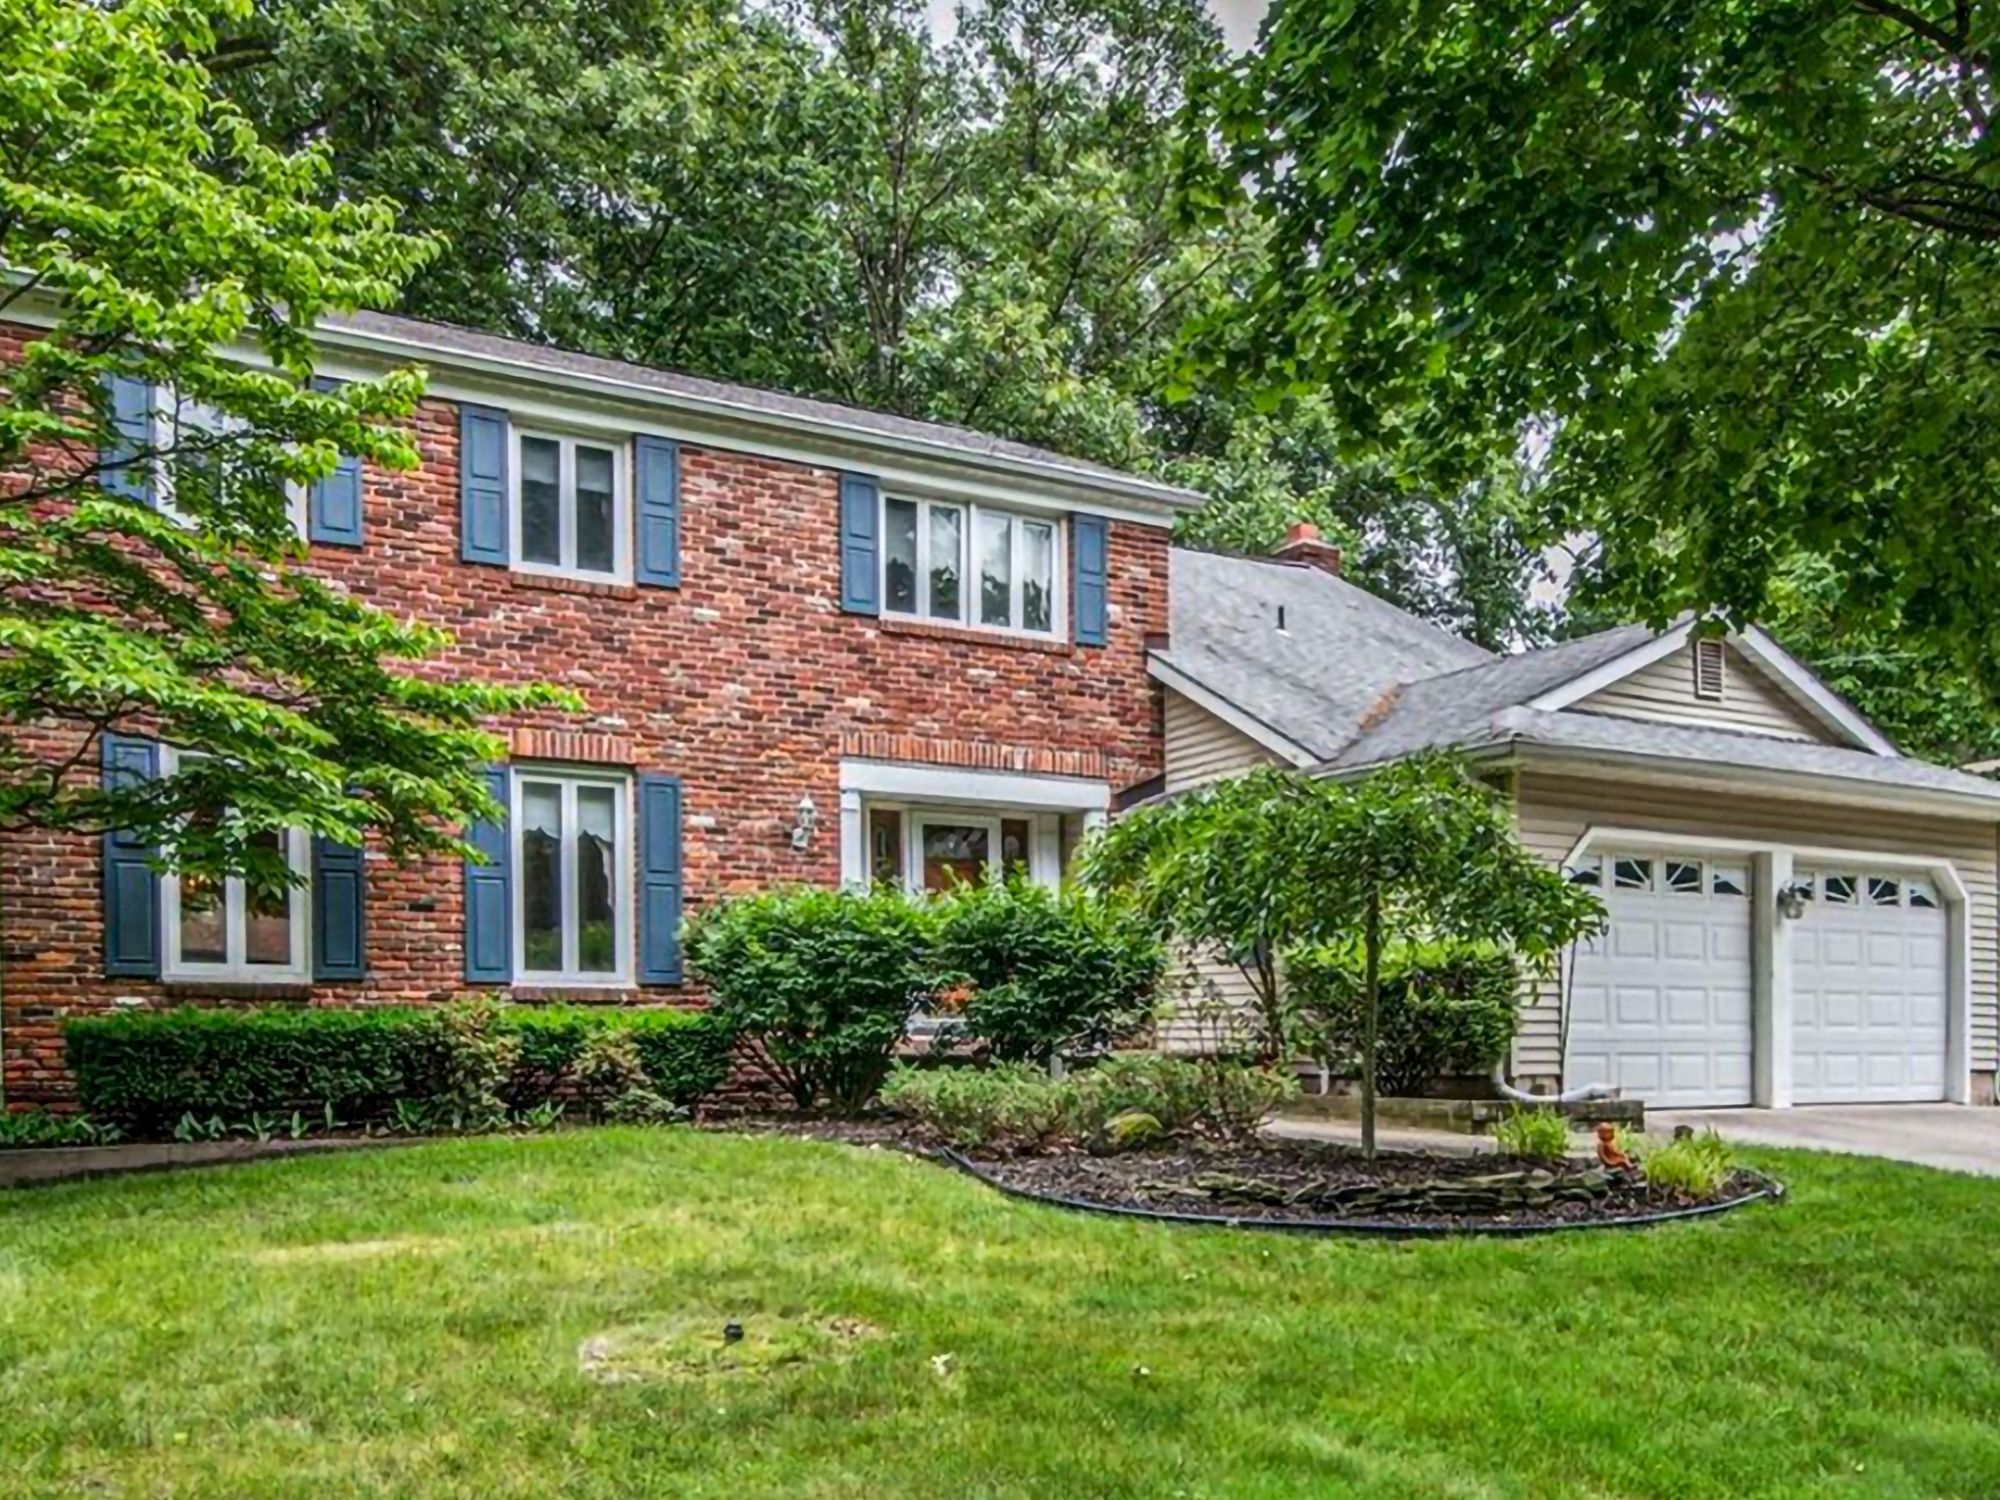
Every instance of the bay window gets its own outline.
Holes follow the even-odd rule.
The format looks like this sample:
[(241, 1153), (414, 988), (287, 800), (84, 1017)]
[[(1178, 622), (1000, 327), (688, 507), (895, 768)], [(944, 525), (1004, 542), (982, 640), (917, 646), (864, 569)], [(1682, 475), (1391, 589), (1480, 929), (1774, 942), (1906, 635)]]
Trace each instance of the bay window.
[(627, 571), (625, 538), (629, 528), (621, 449), (611, 442), (523, 430), (517, 433), (512, 555), (522, 569), (598, 579), (621, 579)]
[(1038, 635), (1057, 635), (1061, 629), (1060, 536), (1057, 521), (987, 507), (890, 497), (883, 500), (883, 606), (889, 614)]
[(516, 871), (516, 973), (527, 982), (606, 984), (625, 982), (629, 969), (629, 842), (626, 783), (617, 777), (525, 769), (514, 777), (514, 855)]

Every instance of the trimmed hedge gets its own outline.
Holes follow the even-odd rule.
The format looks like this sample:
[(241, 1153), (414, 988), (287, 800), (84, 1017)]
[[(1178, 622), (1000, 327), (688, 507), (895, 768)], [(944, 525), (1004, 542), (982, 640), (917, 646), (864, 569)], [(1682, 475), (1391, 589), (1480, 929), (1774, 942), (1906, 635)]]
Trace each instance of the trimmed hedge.
[[(1509, 955), (1484, 947), (1426, 945), (1385, 964), (1381, 975), (1377, 1075), (1378, 1088), (1384, 1095), (1422, 1095), (1439, 1077), (1488, 1075), (1505, 1056), (1517, 1029), (1517, 968)], [(1286, 982), (1307, 1046), (1336, 1070), (1358, 1070), (1364, 990), (1361, 965), (1356, 954), (1328, 951), (1286, 954)]]
[[(185, 1115), (234, 1121), (257, 1115), (330, 1115), (343, 1126), (363, 1126), (389, 1118), (399, 1105), (423, 1105), (443, 1093), (451, 1055), (438, 1008), (323, 1009), (183, 1007), (72, 1019), (64, 1029), (65, 1051), (84, 1112), (141, 1134), (165, 1134)], [(523, 1110), (555, 1096), (590, 1034), (616, 1026), (630, 1033), (656, 1092), (689, 1107), (726, 1079), (733, 1037), (707, 1012), (522, 1006), (497, 1009), (498, 1029), (519, 1040), (519, 1059), (504, 1087), (510, 1105)]]

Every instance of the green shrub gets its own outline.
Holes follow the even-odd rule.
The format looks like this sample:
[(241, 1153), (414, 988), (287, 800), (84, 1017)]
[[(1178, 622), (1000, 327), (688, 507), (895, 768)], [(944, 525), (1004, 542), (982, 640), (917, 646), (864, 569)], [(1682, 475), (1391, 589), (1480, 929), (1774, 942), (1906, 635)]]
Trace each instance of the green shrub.
[(430, 1100), (441, 1091), (445, 1063), (434, 1024), (423, 1010), (225, 1009), (185, 1007), (74, 1019), (64, 1029), (66, 1055), (84, 1112), (144, 1135), (164, 1135), (183, 1117), (245, 1119), (256, 1113), (318, 1112), (328, 1107), (343, 1124), (386, 1118), (398, 1100)]
[(1075, 1132), (1077, 1098), (1074, 1084), (1049, 1078), (1046, 1073), (1018, 1064), (1000, 1064), (990, 1067), (895, 1068), (885, 1080), (880, 1093), (884, 1105), (927, 1126), (948, 1144), (966, 1149), (1019, 1150), (1045, 1145)]
[(936, 966), (948, 982), (963, 979), (972, 991), (962, 1019), (966, 1030), (987, 1043), (996, 1058), (1005, 1061), (1045, 1060), (1062, 1051), (1102, 1049), (1130, 1035), (1150, 1020), (1165, 964), (1164, 950), (1153, 932), (1126, 906), (1098, 899), (1074, 887), (1060, 892), (1016, 878), (957, 885), (936, 902)]
[(1494, 1138), (1497, 1147), (1503, 1155), (1543, 1160), (1556, 1160), (1568, 1155), (1571, 1142), (1570, 1122), (1559, 1110), (1544, 1108), (1516, 1108), (1495, 1125)]
[[(1517, 1027), (1517, 974), (1511, 957), (1488, 947), (1426, 944), (1385, 963), (1381, 978), (1376, 1086), (1383, 1096), (1420, 1095), (1439, 1077), (1459, 1075), (1487, 1076), (1505, 1056)], [(1286, 955), (1286, 981), (1306, 1045), (1338, 1072), (1358, 1071), (1361, 1048), (1364, 989), (1360, 955), (1344, 950), (1317, 950)]]
[(840, 1110), (856, 1110), (872, 1097), (888, 1071), (892, 1054), (918, 1001), (934, 987), (931, 960), (932, 911), (885, 884), (869, 891), (781, 890), (735, 898), (696, 914), (686, 926), (686, 951), (696, 972), (709, 987), (717, 1015), (740, 1036), (750, 1057), (805, 1110), (824, 1098)]
[(360, 1010), (190, 1007), (77, 1018), (64, 1028), (66, 1053), (85, 1112), (141, 1136), (165, 1137), (195, 1121), (203, 1132), (253, 1133), (253, 1122), (298, 1117), (316, 1130), (393, 1124), (400, 1129), (484, 1128), (540, 1110), (575, 1091), (572, 1072), (589, 1038), (613, 1030), (628, 1037), (654, 1092), (676, 1107), (687, 1108), (724, 1081), (732, 1042), (727, 1027), (706, 1012), (482, 1005)]
[(26, 1110), (0, 1114), (0, 1149), (92, 1146), (114, 1144), (123, 1138), (123, 1133), (116, 1125), (96, 1122), (81, 1114), (62, 1115), (39, 1110)]
[(1691, 1199), (1707, 1198), (1717, 1192), (1731, 1175), (1734, 1165), (1730, 1150), (1712, 1128), (1697, 1136), (1685, 1137), (1654, 1148), (1641, 1161), (1649, 1186), (1671, 1197)]
[(1297, 1088), (1287, 1075), (1231, 1063), (1196, 1062), (1148, 1056), (1114, 1058), (1057, 1081), (1033, 1066), (1004, 1063), (982, 1068), (897, 1068), (883, 1085), (882, 1100), (888, 1107), (917, 1120), (950, 1144), (969, 1149), (1022, 1150), (1070, 1140), (1132, 1150), (1137, 1138), (1111, 1146), (1115, 1136), (1137, 1131), (1151, 1139), (1203, 1131), (1229, 1136), (1245, 1133)]
[(1074, 1075), (1079, 1096), (1079, 1132), (1095, 1136), (1112, 1117), (1128, 1113), (1144, 1113), (1157, 1119), (1166, 1133), (1176, 1136), (1200, 1129), (1227, 1136), (1248, 1135), (1271, 1112), (1298, 1092), (1297, 1079), (1282, 1071), (1214, 1059), (1192, 1060), (1148, 1054), (1130, 1054), (1107, 1059)]

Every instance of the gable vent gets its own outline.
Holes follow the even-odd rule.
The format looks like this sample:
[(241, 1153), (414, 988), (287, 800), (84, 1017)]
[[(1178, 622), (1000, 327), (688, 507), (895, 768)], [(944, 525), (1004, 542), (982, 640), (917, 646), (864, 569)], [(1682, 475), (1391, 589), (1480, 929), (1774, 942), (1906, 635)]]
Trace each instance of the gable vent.
[(1694, 642), (1693, 659), (1693, 685), (1695, 697), (1710, 701), (1721, 701), (1725, 693), (1726, 646), (1720, 639), (1700, 639)]

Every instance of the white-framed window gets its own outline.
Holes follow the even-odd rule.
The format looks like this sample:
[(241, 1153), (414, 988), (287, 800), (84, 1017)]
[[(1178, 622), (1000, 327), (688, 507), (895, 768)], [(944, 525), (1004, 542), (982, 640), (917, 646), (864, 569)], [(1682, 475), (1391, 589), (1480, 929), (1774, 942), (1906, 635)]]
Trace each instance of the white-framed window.
[(629, 778), (620, 774), (518, 766), (512, 778), (511, 830), (514, 871), (514, 967), (517, 980), (531, 984), (609, 985), (628, 982), (631, 970), (632, 865)]
[(900, 884), (913, 893), (940, 892), (958, 883), (1015, 874), (1052, 887), (1060, 882), (1062, 861), (1061, 815), (1022, 809), (954, 807), (934, 804), (887, 802), (871, 798), (866, 802), (866, 830), (869, 879)]
[[(220, 878), (190, 873), (168, 873), (161, 882), (166, 978), (275, 982), (302, 981), (309, 977), (308, 923), (310, 858), (308, 837), (302, 829), (260, 834), (260, 843), (282, 850), (288, 867), (303, 879), (301, 883), (275, 890), (260, 890), (239, 877)], [(162, 772), (172, 775), (184, 753), (162, 746)]]
[(1066, 628), (1062, 525), (1054, 518), (957, 503), (885, 495), (882, 504), (882, 601), (887, 614), (1038, 636), (1060, 636)]
[[(171, 388), (154, 387), (151, 396), (150, 443), (157, 456), (153, 464), (153, 493), (159, 513), (186, 527), (192, 519), (176, 506), (176, 494), (183, 483), (201, 482), (227, 484), (228, 437), (247, 428), (245, 422), (192, 399), (182, 399)], [(284, 485), (292, 528), (303, 539), (308, 533), (308, 498), (306, 486), (288, 480)]]
[(624, 444), (608, 438), (518, 427), (512, 433), (511, 557), (519, 570), (607, 581), (623, 580), (629, 576), (629, 488)]

